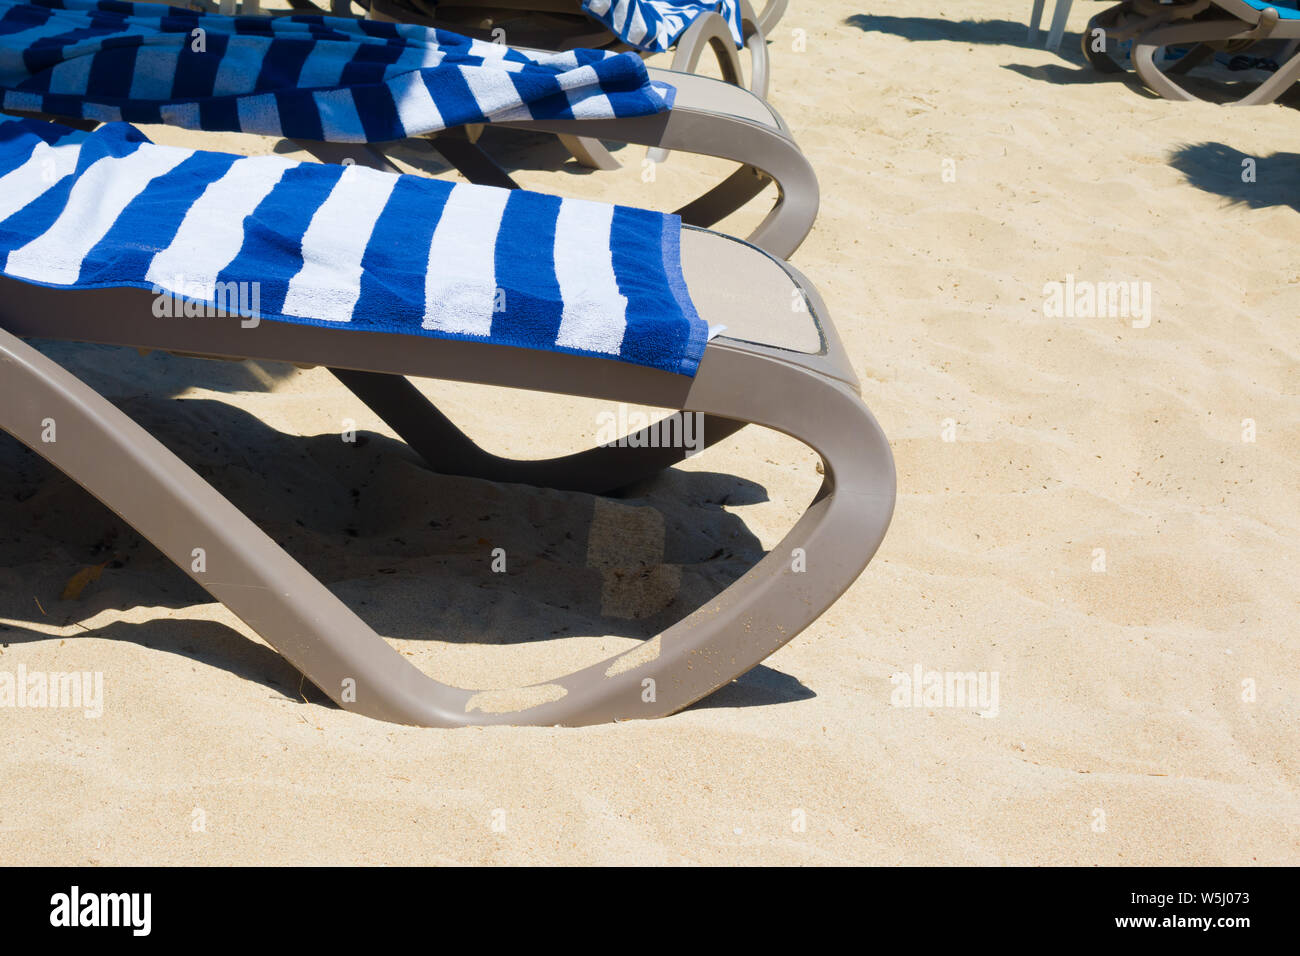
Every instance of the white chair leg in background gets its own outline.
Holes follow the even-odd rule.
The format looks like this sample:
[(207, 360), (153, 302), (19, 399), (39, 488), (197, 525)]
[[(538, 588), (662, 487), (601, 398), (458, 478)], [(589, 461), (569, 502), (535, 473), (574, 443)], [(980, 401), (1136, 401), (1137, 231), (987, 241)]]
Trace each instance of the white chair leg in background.
[(1027, 39), (1028, 43), (1036, 43), (1038, 36), (1045, 4), (1045, 0), (1034, 0), (1028, 32)]
[(1058, 51), (1061, 44), (1066, 23), (1073, 0), (1057, 0), (1056, 6), (1046, 45), (1049, 50)]

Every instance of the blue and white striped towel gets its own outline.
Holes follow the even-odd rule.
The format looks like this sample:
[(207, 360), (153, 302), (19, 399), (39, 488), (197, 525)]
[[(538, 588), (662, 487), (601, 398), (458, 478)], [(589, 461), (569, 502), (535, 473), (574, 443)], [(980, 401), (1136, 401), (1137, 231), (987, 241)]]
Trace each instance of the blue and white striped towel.
[(711, 12), (719, 13), (727, 22), (737, 48), (744, 46), (739, 3), (735, 0), (583, 0), (582, 8), (590, 16), (599, 21), (630, 46), (652, 52), (663, 52), (672, 48), (681, 36), (701, 15)]
[(674, 90), (651, 80), (637, 55), (585, 50), (535, 55), (421, 26), (318, 16), (228, 17), (161, 5), (100, 0), (0, 0), (0, 91), (4, 109), (110, 122), (165, 123), (191, 129), (243, 132), (337, 142), (385, 142), (473, 123), (534, 119), (609, 118), (654, 114), (670, 108)]
[(248, 157), (155, 145), (129, 124), (109, 124), (90, 134), (31, 119), (0, 118), (0, 274), (37, 284), (71, 288), (139, 287), (178, 303), (224, 306), (238, 289), (241, 304), (256, 300), (258, 319), (475, 341), (609, 358), (694, 376), (706, 343), (707, 327), (690, 302), (681, 270), (679, 217), (606, 204), (380, 172), (358, 167), (293, 162), (279, 157)]

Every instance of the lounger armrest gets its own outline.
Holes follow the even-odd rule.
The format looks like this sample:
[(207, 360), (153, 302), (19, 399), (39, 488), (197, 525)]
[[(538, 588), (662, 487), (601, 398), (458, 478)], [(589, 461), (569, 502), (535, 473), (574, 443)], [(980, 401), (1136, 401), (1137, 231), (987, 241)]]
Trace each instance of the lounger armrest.
[[(691, 96), (681, 96), (669, 112), (650, 116), (609, 120), (559, 120), (496, 124), (507, 127), (587, 137), (707, 155), (739, 162), (745, 168), (678, 212), (689, 225), (709, 226), (758, 193), (768, 178), (776, 184), (779, 196), (771, 210), (747, 240), (781, 259), (789, 259), (810, 231), (820, 205), (819, 188), (814, 171), (779, 119), (765, 104), (761, 104), (772, 118), (770, 123), (709, 108), (709, 104), (693, 103)], [(752, 96), (739, 88), (708, 81), (744, 98)]]
[(764, 36), (769, 36), (787, 8), (788, 0), (768, 0), (762, 11), (757, 14), (756, 23)]

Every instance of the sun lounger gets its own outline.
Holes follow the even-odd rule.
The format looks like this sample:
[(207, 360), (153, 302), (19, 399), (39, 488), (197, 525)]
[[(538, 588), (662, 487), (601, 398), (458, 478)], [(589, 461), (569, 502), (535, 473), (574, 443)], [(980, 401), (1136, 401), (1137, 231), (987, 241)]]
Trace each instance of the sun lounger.
[[(1116, 46), (1127, 39), (1132, 41), (1131, 57), (1134, 68), (1146, 87), (1166, 98), (1185, 101), (1199, 99), (1173, 78), (1184, 74), (1218, 53), (1238, 53), (1265, 40), (1288, 41), (1274, 75), (1246, 95), (1234, 101), (1238, 105), (1270, 104), (1300, 78), (1300, 10), (1264, 0), (1188, 0), (1164, 4), (1154, 0), (1127, 0), (1093, 17), (1083, 35), (1083, 51), (1092, 65), (1103, 72), (1114, 72), (1122, 69), (1111, 56)], [(1191, 48), (1166, 69), (1160, 61), (1160, 51), (1170, 47)], [(1095, 50), (1092, 38), (1097, 30), (1103, 31), (1107, 50)]]
[[(552, 50), (593, 47), (650, 54), (675, 49), (671, 72), (693, 74), (706, 50), (714, 53), (725, 83), (745, 86), (738, 49), (749, 49), (751, 69), (748, 90), (765, 100), (770, 86), (766, 37), (784, 11), (787, 0), (770, 0), (762, 14), (755, 14), (747, 0), (597, 0), (469, 0), (451, 4), (433, 4), (420, 0), (366, 0), (367, 18), (447, 27), (485, 39), (496, 39), (525, 48)], [(620, 164), (595, 137), (563, 140), (580, 164), (597, 169), (616, 169)], [(647, 154), (654, 163), (666, 161), (669, 150), (656, 147)], [(580, 10), (606, 28), (592, 33), (590, 20), (574, 15)], [(350, 0), (335, 0), (335, 5), (346, 7)]]
[(817, 179), (780, 118), (760, 99), (729, 84), (697, 76), (647, 69), (635, 55), (583, 50), (536, 54), (419, 26), (319, 17), (284, 18), (224, 17), (153, 4), (127, 4), (101, 0), (0, 0), (0, 103), (7, 112), (92, 122), (166, 123), (192, 129), (243, 131), (296, 139), (323, 159), (371, 162), (370, 146), (414, 136), (436, 136), (435, 147), (472, 181), (513, 186), (507, 174), (462, 134), (466, 127), (485, 123), (569, 137), (594, 137), (708, 154), (741, 163), (736, 172), (677, 212), (691, 225), (711, 226), (776, 182), (778, 197), (773, 209), (748, 239), (778, 256), (789, 257), (809, 231), (818, 207)]
[[(647, 55), (675, 50), (671, 70), (692, 73), (705, 51), (713, 52), (727, 81), (743, 86), (739, 49), (750, 51), (750, 90), (763, 98), (767, 95), (769, 72), (766, 40), (785, 11), (787, 0), (769, 0), (761, 13), (755, 13), (748, 0), (453, 0), (449, 3), (432, 3), (425, 0), (364, 0), (370, 17), (439, 25), (485, 38), (504, 35), (504, 42), (518, 46), (554, 50), (579, 47), (637, 51)], [(351, 8), (351, 0), (333, 0), (334, 12), (345, 13)]]
[[(1045, 47), (1054, 51), (1059, 50), (1073, 0), (1057, 0)], [(1031, 15), (1027, 38), (1030, 43), (1036, 42), (1041, 31), (1040, 27), (1045, 5), (1045, 0), (1034, 0)]]
[[(84, 132), (31, 119), (0, 119), (0, 427), (49, 461), (122, 517), (346, 710), (411, 725), (578, 724), (662, 716), (687, 706), (750, 669), (812, 622), (852, 583), (875, 553), (891, 517), (896, 482), (888, 443), (859, 397), (857, 382), (816, 291), (794, 268), (741, 241), (681, 224), (672, 216), (608, 205), (274, 157), (249, 158), (154, 145), (125, 123)], [(640, 647), (557, 680), (511, 691), (471, 691), (442, 684), (421, 673), (181, 460), (81, 381), (25, 342), (24, 337), (97, 342), (223, 358), (274, 360), (329, 367), (439, 471), (600, 493), (654, 473), (685, 456), (683, 447), (605, 447), (544, 462), (511, 462), (486, 454), (435, 410), (403, 376), (431, 377), (682, 409), (704, 414), (709, 444), (752, 422), (785, 432), (812, 446), (824, 461), (824, 484), (806, 513), (772, 551), (723, 593)], [(158, 318), (160, 296), (203, 306), (196, 318)]]

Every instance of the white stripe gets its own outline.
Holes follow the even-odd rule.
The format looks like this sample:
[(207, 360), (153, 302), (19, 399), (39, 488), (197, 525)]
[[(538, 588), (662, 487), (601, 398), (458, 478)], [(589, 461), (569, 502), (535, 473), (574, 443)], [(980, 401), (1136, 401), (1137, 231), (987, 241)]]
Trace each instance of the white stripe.
[(614, 28), (614, 32), (621, 34), (631, 9), (631, 4), (624, 3), (619, 5), (614, 11), (612, 21)]
[(595, 93), (575, 101), (572, 95), (570, 95), (570, 108), (575, 119), (593, 118), (598, 119), (613, 115), (613, 109), (608, 97), (602, 93)]
[(54, 93), (70, 95), (85, 95), (94, 57), (87, 55), (76, 55), (70, 51), (65, 55), (71, 57), (56, 64), (50, 72), (50, 90)]
[(27, 161), (15, 169), (0, 178), (0, 223), (38, 198), (74, 171), (80, 150), (80, 145), (53, 147), (44, 142), (38, 142)]
[(180, 52), (178, 48), (157, 48), (146, 45), (139, 48), (132, 70), (132, 83), (129, 95), (132, 100), (161, 100), (170, 98), (176, 77)]
[(346, 63), (345, 59), (338, 54), (342, 44), (331, 41), (318, 41), (308, 55), (302, 68), (296, 85), (300, 89), (334, 86), (338, 83)]
[(482, 114), (490, 119), (495, 113), (505, 109), (519, 111), (519, 94), (508, 74), (493, 68), (461, 66), (460, 71)]
[(413, 45), (405, 48), (395, 63), (385, 71), (386, 78), (422, 68), (430, 68), (439, 65), (445, 57), (445, 52), (437, 47), (417, 46)]
[(626, 327), (627, 298), (620, 293), (612, 263), (611, 232), (614, 207), (596, 202), (564, 199), (557, 218), (554, 254), (555, 270), (563, 302), (562, 318), (555, 344), (590, 351), (616, 354), (620, 351)]
[(399, 118), (408, 136), (414, 136), (446, 128), (443, 119), (435, 103), (421, 74), (417, 72), (411, 72), (393, 80), (391, 88), (392, 94)]
[(122, 157), (105, 157), (93, 163), (85, 170), (71, 189), (67, 204), (53, 225), (43, 234), (9, 255), (5, 269), (11, 276), (34, 279), (56, 285), (72, 285), (78, 280), (85, 255), (107, 234), (123, 211), (156, 177), (166, 174), (191, 156), (194, 150), (171, 148), (144, 147)]
[(303, 237), (302, 247), (303, 267), (291, 281), (282, 310), (284, 314), (340, 322), (350, 321), (359, 296), (363, 258), (376, 222), (398, 181), (398, 176), (349, 165), (327, 199), (316, 211)]
[(237, 43), (232, 42), (222, 56), (213, 86), (213, 96), (250, 94), (255, 90), (265, 57), (272, 42), (271, 38), (240, 35)]
[(3, 105), (5, 109), (23, 112), (33, 112), (38, 113), (44, 111), (44, 98), (42, 94), (36, 93), (13, 91), (4, 91)]
[(457, 185), (452, 189), (433, 234), (426, 273), (424, 329), (483, 336), (490, 336), (497, 291), (495, 268), (495, 245), (510, 191), (497, 188)]
[(312, 95), (320, 121), (324, 140), (331, 142), (344, 142), (361, 143), (366, 142), (366, 135), (351, 89), (347, 87), (330, 91), (316, 91)]
[(647, 23), (640, 9), (637, 8), (633, 10), (633, 20), (632, 24), (628, 30), (626, 37), (628, 43), (635, 46), (641, 44), (648, 32), (648, 28)]
[[(147, 280), (173, 292), (192, 296), (191, 290), (196, 284), (203, 291), (194, 297), (212, 300), (218, 275), (238, 254), (245, 240), (244, 222), (281, 179), (286, 171), (299, 164), (277, 157), (256, 157), (236, 160), (222, 177), (211, 183), (190, 207), (170, 245), (155, 255), (146, 273)], [(185, 288), (173, 288), (179, 276)]]
[(82, 117), (86, 119), (93, 119), (102, 123), (122, 122), (121, 111), (119, 107), (108, 105), (88, 102), (84, 102), (82, 108)]
[(270, 136), (282, 136), (281, 121), (276, 97), (270, 93), (238, 97), (236, 101), (237, 114), (242, 132), (255, 133)]

